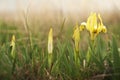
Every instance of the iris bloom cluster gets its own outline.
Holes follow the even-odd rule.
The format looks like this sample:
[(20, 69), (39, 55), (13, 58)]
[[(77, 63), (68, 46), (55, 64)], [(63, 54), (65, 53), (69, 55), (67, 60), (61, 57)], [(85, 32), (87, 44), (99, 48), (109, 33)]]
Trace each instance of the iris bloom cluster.
[(107, 31), (106, 27), (103, 25), (102, 19), (99, 13), (98, 15), (95, 13), (91, 13), (91, 14), (88, 18), (86, 24), (84, 23), (86, 25), (86, 29), (90, 32), (91, 40), (94, 40), (99, 33), (101, 32), (106, 33)]

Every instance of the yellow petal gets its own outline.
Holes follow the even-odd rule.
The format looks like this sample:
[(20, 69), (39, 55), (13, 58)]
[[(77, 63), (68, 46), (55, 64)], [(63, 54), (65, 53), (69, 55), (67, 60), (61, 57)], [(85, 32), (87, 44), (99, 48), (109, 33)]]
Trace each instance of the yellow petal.
[(52, 53), (53, 49), (53, 31), (51, 27), (48, 35), (48, 53)]
[(75, 28), (73, 35), (73, 39), (75, 43), (75, 49), (78, 53), (79, 50), (79, 46), (80, 38), (80, 31), (78, 25), (76, 25)]
[(15, 46), (15, 35), (12, 36), (10, 47), (11, 46)]
[(83, 31), (84, 30), (86, 26), (86, 22), (82, 22), (79, 28), (80, 28), (80, 31)]
[(11, 46), (11, 55), (14, 60), (15, 58), (15, 51), (14, 53), (15, 47), (15, 35), (13, 35), (11, 41), (10, 48)]
[(107, 31), (106, 27), (104, 25), (102, 28), (102, 32), (106, 33)]

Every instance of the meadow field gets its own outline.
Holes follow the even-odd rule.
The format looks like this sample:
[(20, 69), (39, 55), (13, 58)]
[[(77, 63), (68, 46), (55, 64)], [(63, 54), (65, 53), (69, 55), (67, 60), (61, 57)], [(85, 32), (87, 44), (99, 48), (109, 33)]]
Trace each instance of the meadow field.
[[(60, 26), (56, 28), (54, 25), (49, 25), (49, 23), (45, 24), (50, 26), (48, 27), (39, 27), (42, 28), (38, 30), (32, 29), (30, 29), (28, 23), (24, 24), (26, 25), (26, 30), (21, 29), (16, 26), (15, 25), (5, 21), (0, 20), (0, 47), (1, 45), (0, 52), (0, 79), (5, 80), (49, 80), (47, 79), (54, 80), (114, 80), (119, 80), (120, 78), (120, 48), (119, 42), (120, 40), (119, 23), (116, 24), (112, 23), (107, 24), (107, 32), (98, 34), (94, 41), (90, 39), (90, 37), (89, 33), (86, 29), (81, 32), (80, 33), (79, 48), (78, 46), (79, 50), (80, 51), (76, 52), (74, 39), (72, 38), (74, 31), (74, 26), (76, 26), (76, 23), (72, 22), (66, 25), (66, 19), (63, 19), (62, 23), (56, 25)], [(49, 29), (52, 28), (53, 30), (53, 50), (51, 54), (52, 58), (49, 55), (48, 46), (48, 37)], [(49, 57), (53, 61), (49, 62)], [(75, 57), (75, 54), (77, 54), (77, 57)], [(35, 24), (34, 26), (39, 26)], [(77, 24), (80, 25), (80, 23)]]
[(45, 12), (36, 14), (32, 13), (30, 14), (24, 13), (18, 18), (14, 18), (15, 14), (12, 16), (13, 18), (11, 18), (10, 14), (8, 14), (9, 18), (5, 16), (7, 15), (3, 13), (2, 13), (0, 17), (0, 80), (119, 80), (120, 78), (120, 22), (119, 24), (120, 20), (119, 12), (115, 11), (112, 13), (101, 13), (97, 12), (89, 13), (84, 14), (86, 16), (80, 16), (83, 15), (83, 14), (71, 16), (72, 14), (66, 16), (59, 12), (58, 13), (58, 14), (54, 12), (52, 13), (47, 13)]

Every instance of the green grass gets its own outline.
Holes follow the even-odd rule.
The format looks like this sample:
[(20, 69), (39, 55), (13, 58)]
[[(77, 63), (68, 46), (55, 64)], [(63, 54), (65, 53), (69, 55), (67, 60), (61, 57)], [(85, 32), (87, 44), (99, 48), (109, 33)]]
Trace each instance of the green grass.
[[(88, 32), (84, 31), (81, 35), (80, 48), (78, 59), (79, 57), (79, 65), (76, 65), (74, 58), (74, 44), (72, 38), (73, 31), (70, 27), (67, 31), (62, 32), (62, 28), (60, 29), (62, 33), (59, 33), (60, 35), (54, 37), (54, 43), (53, 58), (52, 65), (50, 68), (48, 65), (48, 61), (47, 40), (47, 35), (35, 35), (31, 31), (31, 36), (25, 35), (27, 34), (22, 32), (18, 32), (19, 29), (15, 28), (17, 27), (12, 25), (12, 26), (5, 23), (1, 23), (0, 26), (0, 79), (5, 80), (56, 80), (87, 80), (85, 79), (92, 80), (119, 80), (120, 78), (120, 52), (118, 52), (117, 41), (116, 35), (112, 35), (112, 31), (111, 34), (109, 30), (107, 34), (100, 34), (96, 39), (93, 44), (91, 40), (89, 40)], [(15, 49), (14, 51), (16, 55), (14, 69), (13, 68), (13, 57), (12, 59), (10, 52), (11, 54), (10, 44), (11, 38), (13, 34), (16, 36), (16, 42)], [(86, 41), (82, 43), (82, 40), (83, 42), (85, 37)], [(87, 44), (85, 47), (81, 47), (85, 45), (86, 44)], [(49, 32), (45, 33), (48, 34), (48, 33)], [(54, 28), (53, 31), (54, 33)]]

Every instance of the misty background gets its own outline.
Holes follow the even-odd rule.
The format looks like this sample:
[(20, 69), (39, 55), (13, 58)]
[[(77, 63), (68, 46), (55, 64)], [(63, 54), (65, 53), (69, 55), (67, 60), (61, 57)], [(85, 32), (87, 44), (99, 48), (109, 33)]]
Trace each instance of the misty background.
[(64, 19), (66, 19), (66, 21), (75, 23), (76, 22), (80, 22), (85, 21), (91, 12), (96, 12), (100, 13), (102, 17), (104, 20), (104, 22), (109, 23), (107, 22), (111, 23), (111, 22), (115, 23), (120, 21), (120, 0), (0, 0), (0, 19), (3, 20), (15, 23), (16, 24), (22, 24), (24, 19), (24, 14), (27, 14), (29, 24), (31, 24), (31, 26), (35, 26), (36, 23), (39, 26), (41, 26), (49, 22), (49, 24), (45, 26), (47, 26), (59, 24), (61, 24)]

